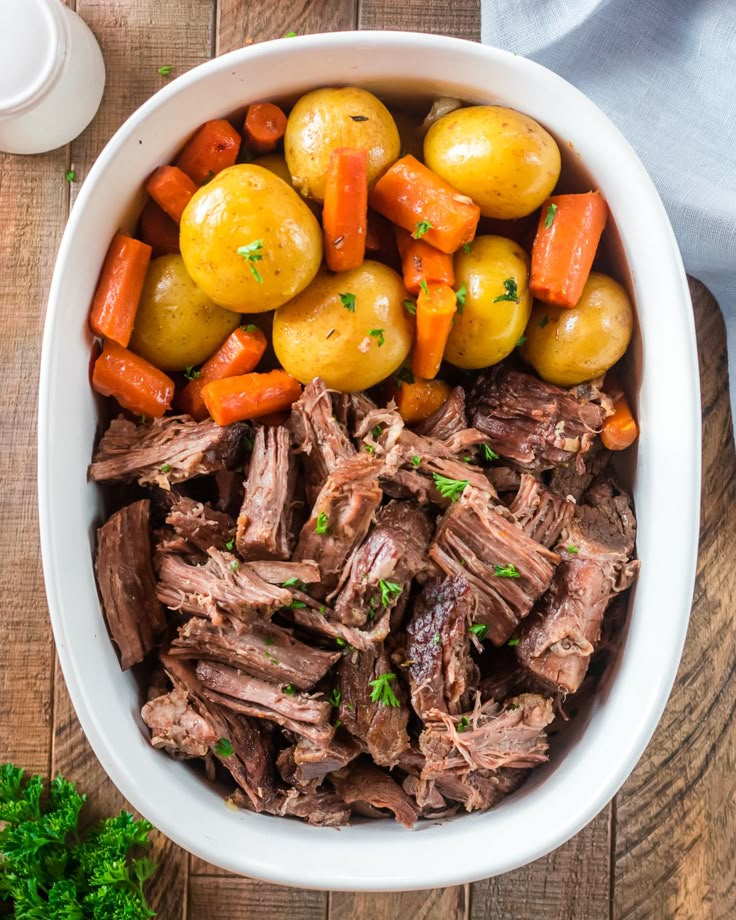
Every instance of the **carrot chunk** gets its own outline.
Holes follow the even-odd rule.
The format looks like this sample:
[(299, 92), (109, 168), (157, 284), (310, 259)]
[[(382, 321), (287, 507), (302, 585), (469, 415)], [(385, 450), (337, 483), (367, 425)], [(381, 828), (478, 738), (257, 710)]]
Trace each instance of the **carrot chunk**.
[(162, 416), (170, 407), (174, 392), (174, 383), (169, 377), (144, 359), (111, 340), (105, 340), (102, 352), (95, 362), (92, 377), (93, 388), (99, 393), (105, 396), (113, 396), (122, 407), (136, 414), (154, 418)]
[(287, 118), (285, 114), (279, 107), (272, 103), (256, 103), (249, 106), (247, 112), (243, 130), (243, 136), (249, 148), (253, 153), (264, 154), (273, 151), (285, 133)]
[(214, 380), (247, 374), (254, 370), (263, 356), (267, 346), (267, 341), (263, 332), (255, 326), (237, 328), (225, 341), (222, 345), (200, 368), (199, 376), (189, 382), (177, 396), (177, 404), (184, 411), (200, 422), (207, 417), (208, 411), (202, 396), (202, 391), (205, 385)]
[(422, 285), (417, 299), (416, 320), (416, 336), (412, 356), (412, 371), (416, 376), (428, 379), (436, 377), (441, 363), (457, 306), (455, 291), (448, 285)]
[(197, 186), (201, 186), (222, 170), (235, 164), (241, 146), (241, 136), (226, 119), (206, 121), (187, 143), (175, 161), (175, 165), (190, 177)]
[(452, 390), (449, 384), (443, 381), (435, 379), (427, 380), (415, 377), (413, 382), (402, 382), (393, 395), (400, 415), (407, 424), (416, 424), (428, 418), (446, 402)]
[(543, 205), (532, 250), (530, 288), (535, 297), (545, 302), (564, 307), (573, 307), (578, 303), (591, 270), (600, 238), (606, 223), (608, 210), (606, 203), (599, 191), (589, 193), (560, 195), (549, 198)]
[(183, 211), (198, 188), (189, 176), (176, 166), (165, 165), (158, 168), (149, 178), (146, 183), (146, 189), (151, 197), (176, 223), (180, 222)]
[(469, 198), (459, 192), (414, 157), (407, 155), (395, 162), (374, 186), (369, 199), (371, 206), (394, 223), (443, 252), (451, 254), (474, 237), (480, 214), (480, 208)]
[(122, 234), (117, 234), (108, 249), (91, 305), (89, 320), (90, 327), (95, 335), (113, 340), (125, 348), (129, 343), (152, 250), (147, 244)]
[(367, 155), (365, 150), (339, 148), (332, 151), (326, 176), (323, 215), (325, 260), (332, 271), (342, 271), (358, 267), (362, 264), (365, 253), (367, 222)]
[(614, 414), (606, 418), (601, 434), (601, 441), (608, 450), (623, 450), (629, 447), (636, 441), (639, 431), (638, 426), (634, 418), (629, 404), (625, 396), (621, 395), (614, 401)]
[(407, 231), (399, 228), (396, 235), (399, 252), (401, 256), (403, 277), (405, 286), (410, 293), (418, 295), (423, 280), (428, 284), (445, 284), (452, 287), (454, 283), (454, 269), (452, 256), (442, 252), (421, 239), (415, 239)]
[(151, 246), (154, 256), (179, 253), (179, 226), (151, 199), (142, 210), (140, 218), (140, 234), (144, 242)]
[(211, 381), (204, 386), (202, 394), (209, 413), (218, 425), (225, 425), (242, 420), (259, 418), (288, 410), (301, 394), (301, 384), (283, 370), (279, 369), (264, 373), (253, 373)]

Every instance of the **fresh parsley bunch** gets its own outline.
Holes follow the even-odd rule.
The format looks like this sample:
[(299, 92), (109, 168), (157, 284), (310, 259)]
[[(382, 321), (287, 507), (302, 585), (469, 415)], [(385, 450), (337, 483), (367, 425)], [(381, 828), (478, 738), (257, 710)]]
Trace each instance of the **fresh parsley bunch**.
[(142, 920), (156, 916), (147, 906), (142, 884), (155, 872), (155, 863), (146, 857), (131, 857), (131, 851), (147, 845), (151, 824), (124, 811), (115, 817), (97, 822), (81, 833), (77, 822), (86, 797), (77, 792), (74, 784), (59, 776), (53, 779), (45, 796), (43, 779), (36, 775), (26, 779), (22, 770), (7, 762), (0, 767), (0, 900), (11, 900), (16, 920)]

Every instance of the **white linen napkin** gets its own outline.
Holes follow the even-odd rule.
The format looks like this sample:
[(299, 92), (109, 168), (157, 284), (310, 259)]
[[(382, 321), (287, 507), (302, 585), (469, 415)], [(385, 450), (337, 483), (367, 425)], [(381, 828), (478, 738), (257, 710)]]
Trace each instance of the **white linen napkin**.
[(637, 151), (659, 191), (675, 231), (687, 271), (709, 287), (724, 313), (728, 335), (731, 406), (736, 419), (736, 0), (481, 0), (482, 41), (526, 56), (546, 66), (583, 91), (613, 120)]

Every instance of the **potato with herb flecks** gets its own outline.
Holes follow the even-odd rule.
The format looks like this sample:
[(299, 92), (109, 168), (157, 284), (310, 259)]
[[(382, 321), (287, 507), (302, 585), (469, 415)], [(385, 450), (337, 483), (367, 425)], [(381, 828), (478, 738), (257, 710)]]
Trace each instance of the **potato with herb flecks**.
[(266, 312), (281, 306), (306, 287), (316, 274), (322, 258), (322, 231), (315, 217), (297, 192), (270, 170), (253, 164), (238, 164), (221, 172), (195, 193), (183, 212), (180, 228), (180, 248), (187, 270), (197, 285), (217, 304), (240, 313)]
[(381, 263), (366, 260), (361, 267), (335, 275), (323, 269), (308, 288), (274, 314), (273, 343), (277, 358), (286, 371), (305, 384), (320, 375), (328, 387), (347, 392), (359, 391), (373, 386), (396, 372), (409, 353), (413, 336), (412, 321), (403, 304), (408, 295), (399, 274)]
[(284, 141), (285, 158), (291, 173), (293, 185), (304, 195), (320, 201), (324, 199), (325, 176), (332, 151), (337, 148), (344, 147), (366, 150), (369, 188), (399, 156), (400, 150), (399, 132), (391, 114), (384, 104), (370, 92), (357, 87), (319, 89), (306, 94), (297, 101), (288, 118)]

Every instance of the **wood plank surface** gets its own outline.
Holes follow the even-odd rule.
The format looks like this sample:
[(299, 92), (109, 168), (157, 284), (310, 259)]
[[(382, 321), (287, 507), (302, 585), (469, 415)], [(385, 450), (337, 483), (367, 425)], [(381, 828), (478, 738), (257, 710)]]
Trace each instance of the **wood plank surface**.
[[(736, 544), (736, 463), (728, 398), (724, 327), (714, 301), (701, 285), (693, 283), (703, 390), (703, 507), (698, 577), (691, 627), (676, 688), (653, 741), (617, 800), (571, 842), (538, 862), (503, 877), (456, 888), (387, 895), (301, 891), (236, 877), (191, 858), (157, 833), (154, 844), (160, 867), (149, 894), (162, 920), (322, 920), (466, 920), (711, 920), (736, 916), (736, 884), (732, 867), (736, 844), (736, 642), (730, 620), (736, 594), (736, 568), (729, 562)], [(236, 0), (77, 0), (78, 9), (100, 39), (109, 75), (102, 109), (91, 126), (71, 147), (38, 157), (0, 156), (0, 354), (5, 380), (0, 392), (0, 423), (8, 434), (0, 463), (5, 525), (0, 532), (0, 583), (5, 601), (0, 624), (0, 755), (33, 770), (62, 772), (90, 794), (89, 817), (110, 813), (126, 804), (101, 769), (82, 734), (54, 659), (38, 553), (35, 470), (35, 403), (42, 317), (52, 266), (70, 201), (79, 186), (66, 184), (63, 174), (71, 163), (81, 181), (96, 155), (122, 120), (164, 82), (156, 68), (171, 63), (175, 75), (216, 53), (294, 31), (301, 33), (351, 28), (412, 29), (478, 39), (479, 0), (273, 0), (261, 3)]]

